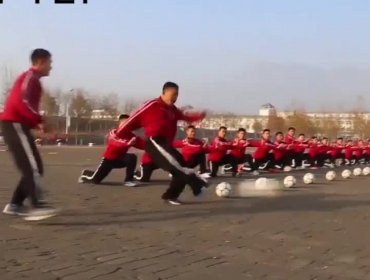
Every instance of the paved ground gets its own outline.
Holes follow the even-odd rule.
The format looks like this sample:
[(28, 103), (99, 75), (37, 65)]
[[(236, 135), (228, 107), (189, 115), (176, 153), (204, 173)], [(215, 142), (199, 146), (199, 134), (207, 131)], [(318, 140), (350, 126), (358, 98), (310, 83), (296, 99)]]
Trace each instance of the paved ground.
[[(0, 280), (31, 279), (35, 280), (58, 279), (74, 279), (78, 280), (93, 279), (174, 279), (179, 280), (202, 279), (266, 279), (270, 280), (327, 279), (343, 280), (354, 279), (370, 279), (370, 246), (367, 238), (370, 234), (370, 176), (327, 184), (318, 171), (318, 184), (306, 187), (300, 184), (293, 190), (286, 191), (278, 198), (262, 198), (217, 199), (211, 190), (204, 201), (196, 201), (187, 193), (185, 199), (192, 203), (179, 207), (172, 207), (163, 204), (159, 198), (165, 187), (166, 175), (157, 173), (157, 180), (154, 185), (133, 189), (126, 188), (117, 183), (124, 177), (120, 172), (114, 172), (105, 186), (94, 187), (76, 184), (76, 180), (81, 168), (95, 165), (100, 158), (101, 148), (42, 148), (47, 174), (43, 182), (49, 191), (50, 200), (64, 209), (59, 216), (39, 223), (31, 223), (7, 216), (0, 216)], [(0, 204), (5, 204), (18, 177), (6, 152), (1, 152), (0, 157)]]

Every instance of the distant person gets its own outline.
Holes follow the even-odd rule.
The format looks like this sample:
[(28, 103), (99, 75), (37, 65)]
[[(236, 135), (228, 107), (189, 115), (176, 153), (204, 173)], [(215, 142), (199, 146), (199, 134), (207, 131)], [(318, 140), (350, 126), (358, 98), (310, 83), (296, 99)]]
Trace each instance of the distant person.
[[(56, 210), (41, 201), (41, 189), (39, 185), (40, 179), (44, 172), (43, 164), (31, 131), (34, 127), (43, 131), (45, 127), (41, 116), (39, 112), (40, 101), (42, 96), (42, 86), (39, 80), (43, 77), (48, 76), (51, 70), (52, 58), (51, 53), (44, 49), (35, 49), (31, 55), (31, 61), (32, 65), (30, 69), (20, 75), (16, 80), (10, 92), (5, 104), (4, 111), (1, 116), (4, 139), (14, 159), (16, 165), (22, 175), (21, 179), (17, 186), (10, 203), (6, 205), (3, 211), (4, 214), (23, 216), (27, 220), (41, 220), (56, 215)], [(26, 208), (23, 203), (26, 198), (30, 198), (31, 208)]]
[(201, 140), (196, 138), (196, 131), (195, 126), (189, 125), (186, 129), (186, 138), (181, 140), (177, 140), (173, 143), (175, 148), (180, 148), (187, 167), (194, 169), (199, 165), (199, 174), (207, 174), (206, 163), (206, 156), (207, 144)]
[(219, 167), (226, 165), (231, 165), (232, 169), (232, 176), (236, 176), (238, 169), (238, 162), (236, 158), (232, 155), (227, 152), (232, 149), (232, 143), (226, 139), (227, 132), (227, 128), (225, 126), (221, 126), (218, 131), (217, 135), (211, 143), (209, 147), (209, 156), (208, 158), (210, 166), (211, 173), (211, 177), (217, 177)]

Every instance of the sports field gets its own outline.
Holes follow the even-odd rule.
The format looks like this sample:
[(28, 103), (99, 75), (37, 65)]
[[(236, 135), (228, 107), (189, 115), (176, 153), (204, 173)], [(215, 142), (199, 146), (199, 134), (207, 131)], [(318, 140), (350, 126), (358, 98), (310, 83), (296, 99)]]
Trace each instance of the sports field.
[[(40, 222), (32, 223), (4, 215), (0, 219), (0, 280), (36, 279), (74, 279), (78, 280), (93, 279), (180, 279), (184, 280), (203, 279), (213, 280), (264, 279), (270, 280), (323, 279), (345, 280), (352, 279), (364, 280), (370, 278), (370, 246), (367, 238), (370, 234), (370, 177), (358, 177), (346, 180), (342, 179), (327, 183), (324, 177), (326, 169), (315, 171), (317, 182), (312, 185), (302, 185), (303, 171), (292, 173), (299, 179), (296, 187), (285, 191), (276, 197), (265, 197), (220, 199), (214, 195), (214, 183), (202, 200), (193, 199), (188, 191), (183, 199), (189, 203), (177, 207), (164, 204), (160, 198), (169, 176), (161, 172), (156, 172), (153, 184), (135, 188), (124, 187), (120, 184), (124, 176), (123, 171), (115, 170), (103, 186), (78, 185), (77, 179), (82, 168), (93, 167), (99, 162), (102, 151), (99, 147), (88, 148), (40, 147), (46, 167), (46, 176), (43, 181), (49, 200), (62, 209), (59, 216)], [(0, 203), (5, 206), (18, 179), (18, 175), (6, 152), (0, 152)], [(227, 181), (235, 185), (238, 180), (222, 177), (216, 181)], [(274, 174), (270, 176), (282, 179), (287, 174)]]

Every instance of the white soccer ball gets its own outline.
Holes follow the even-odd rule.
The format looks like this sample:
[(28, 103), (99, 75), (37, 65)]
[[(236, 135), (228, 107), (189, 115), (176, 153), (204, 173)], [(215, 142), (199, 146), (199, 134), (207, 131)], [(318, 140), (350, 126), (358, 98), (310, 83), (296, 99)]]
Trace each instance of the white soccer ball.
[(350, 178), (351, 174), (352, 174), (350, 170), (346, 169), (342, 171), (342, 174), (341, 174), (344, 179), (346, 179)]
[(216, 186), (216, 195), (220, 197), (228, 197), (232, 194), (231, 193), (232, 188), (230, 184), (226, 182), (222, 182)]
[(292, 171), (292, 167), (290, 166), (285, 166), (284, 168), (284, 172), (291, 172)]
[(360, 168), (355, 168), (353, 171), (353, 175), (356, 176), (360, 176), (362, 173), (362, 169)]
[(268, 189), (268, 179), (264, 177), (262, 177), (258, 179), (255, 182), (255, 189), (258, 190), (263, 190)]
[(326, 180), (331, 181), (332, 181), (336, 178), (336, 174), (335, 171), (328, 171), (326, 174)]
[(365, 167), (363, 170), (363, 175), (367, 176), (368, 175), (370, 174), (370, 167)]
[(296, 185), (296, 178), (293, 176), (286, 176), (284, 179), (283, 183), (286, 188), (290, 188)]
[(315, 175), (311, 173), (306, 173), (303, 178), (303, 182), (306, 184), (310, 184), (314, 183), (315, 179)]

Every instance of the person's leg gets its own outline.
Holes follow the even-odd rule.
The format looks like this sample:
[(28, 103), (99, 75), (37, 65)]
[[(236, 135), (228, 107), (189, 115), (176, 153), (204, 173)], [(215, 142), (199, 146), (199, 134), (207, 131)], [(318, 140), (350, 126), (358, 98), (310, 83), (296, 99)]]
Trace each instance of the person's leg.
[(220, 162), (212, 161), (210, 161), (210, 165), (211, 177), (217, 177), (217, 175), (219, 168), (221, 164)]
[(25, 128), (19, 123), (3, 122), (2, 128), (3, 128), (4, 139), (14, 160), (17, 167), (20, 170), (22, 177), (12, 197), (11, 204), (17, 205), (21, 206), (27, 197), (30, 198), (31, 202), (34, 206), (38, 204), (38, 198), (36, 194), (36, 186), (39, 182), (38, 178), (40, 174), (37, 166), (37, 162), (32, 151), (31, 144), (26, 134), (30, 134), (29, 129)]
[(171, 173), (172, 175), (172, 179), (169, 187), (165, 193), (163, 194), (162, 198), (166, 200), (176, 200), (183, 190), (186, 184), (189, 184), (192, 188), (194, 194), (198, 194), (201, 192), (201, 188), (205, 186), (205, 182), (195, 175), (193, 171), (189, 169), (184, 167), (184, 162), (183, 162), (181, 154), (168, 143), (166, 139), (158, 137), (154, 138), (149, 138), (146, 144), (146, 150), (152, 159), (154, 163), (160, 168)]
[(89, 183), (100, 184), (103, 179), (109, 174), (114, 167), (115, 163), (114, 161), (103, 158), (101, 162), (95, 171), (91, 174), (91, 172), (83, 172), (79, 180), (80, 182)]
[(126, 168), (126, 175), (125, 182), (129, 182), (133, 181), (134, 177), (135, 170), (137, 163), (137, 157), (135, 154), (127, 153), (121, 158), (120, 159), (119, 164), (118, 162), (116, 166), (113, 166), (113, 168)]
[(228, 155), (225, 155), (222, 161), (222, 165), (229, 164), (232, 166), (232, 176), (236, 176), (238, 169), (238, 162), (236, 158), (232, 155), (230, 154), (226, 154)]
[(195, 168), (195, 166), (199, 165), (199, 171), (202, 175), (203, 174), (207, 172), (206, 161), (206, 154), (204, 153), (200, 153), (195, 156), (196, 165), (193, 167), (191, 168)]

